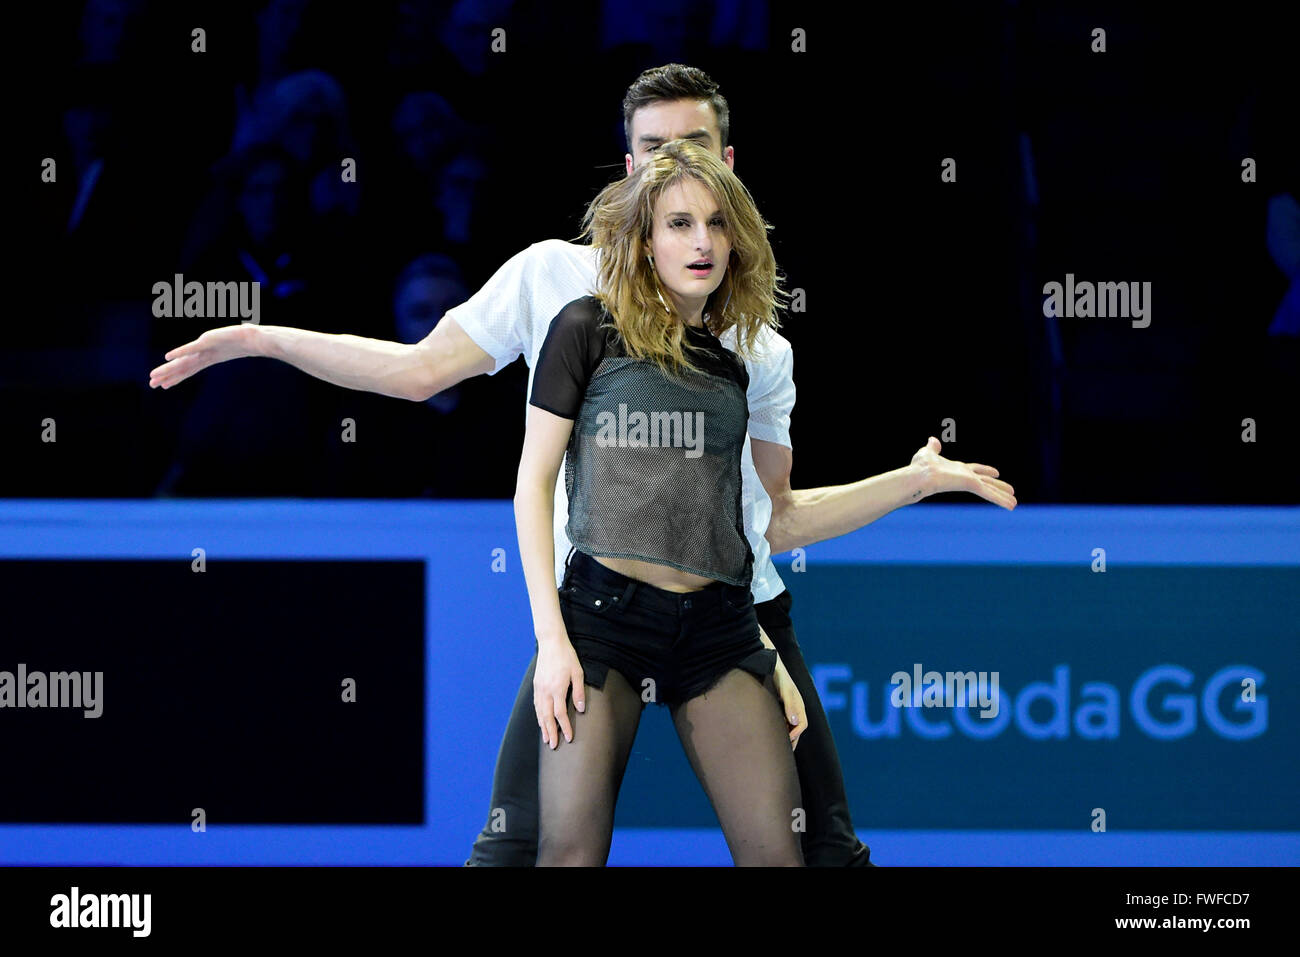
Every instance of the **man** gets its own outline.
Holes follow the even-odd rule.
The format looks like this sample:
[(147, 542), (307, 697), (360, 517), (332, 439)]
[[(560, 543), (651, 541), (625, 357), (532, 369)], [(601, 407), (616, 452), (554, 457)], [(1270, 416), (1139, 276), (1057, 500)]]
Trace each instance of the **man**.
[[(806, 818), (802, 847), (808, 866), (871, 866), (870, 852), (853, 831), (839, 762), (827, 720), (788, 617), (791, 602), (770, 555), (854, 531), (901, 506), (939, 492), (969, 491), (1010, 510), (1016, 505), (1013, 489), (991, 467), (942, 459), (938, 439), (930, 438), (905, 467), (849, 485), (796, 491), (788, 484), (793, 460), (788, 423), (795, 395), (790, 344), (770, 330), (762, 339), (760, 359), (748, 364), (749, 435), (742, 459), (742, 492), (747, 536), (754, 556), (752, 588), (757, 616), (804, 700), (808, 723), (795, 754)], [(448, 311), (427, 338), (415, 346), (271, 326), (252, 325), (212, 330), (167, 354), (168, 363), (152, 371), (150, 384), (168, 387), (212, 363), (251, 354), (278, 358), (319, 378), (341, 386), (421, 401), (473, 375), (497, 372), (523, 354), (532, 370), (551, 321), (564, 305), (594, 290), (597, 254), (589, 247), (548, 239), (514, 256), (466, 303)], [(728, 107), (716, 84), (699, 69), (672, 64), (646, 71), (631, 85), (623, 102), (628, 175), (660, 145), (674, 139), (693, 139), (735, 168)], [(497, 760), (490, 808), (504, 810), (505, 829), (492, 826), (502, 815), (491, 813), (467, 863), (474, 865), (534, 865), (537, 845), (538, 725), (533, 703), (534, 659), (524, 676)], [(556, 584), (561, 582), (570, 545), (566, 534), (567, 504), (562, 474), (556, 488), (555, 527)]]

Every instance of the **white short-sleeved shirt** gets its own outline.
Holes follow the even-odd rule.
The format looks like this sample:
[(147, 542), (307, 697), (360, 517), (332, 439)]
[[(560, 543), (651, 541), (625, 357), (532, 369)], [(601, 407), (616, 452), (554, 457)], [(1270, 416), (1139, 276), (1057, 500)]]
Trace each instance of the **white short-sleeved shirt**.
[[(552, 320), (569, 302), (595, 293), (598, 253), (589, 246), (548, 239), (531, 246), (509, 259), (471, 299), (446, 312), (478, 346), (495, 359), (493, 375), (522, 355), (530, 368), (527, 394), (531, 395), (533, 370)], [(772, 516), (772, 504), (754, 467), (750, 436), (790, 447), (790, 416), (795, 399), (791, 345), (780, 333), (764, 328), (756, 344), (757, 358), (745, 361), (750, 380), (747, 392), (749, 423), (741, 458), (742, 496), (745, 532), (754, 556), (751, 589), (756, 603), (773, 599), (786, 588), (776, 572), (765, 533)], [(557, 586), (561, 583), (571, 543), (567, 537), (568, 504), (562, 469), (557, 481), (554, 514), (555, 567)], [(725, 347), (735, 350), (735, 328), (719, 337)]]

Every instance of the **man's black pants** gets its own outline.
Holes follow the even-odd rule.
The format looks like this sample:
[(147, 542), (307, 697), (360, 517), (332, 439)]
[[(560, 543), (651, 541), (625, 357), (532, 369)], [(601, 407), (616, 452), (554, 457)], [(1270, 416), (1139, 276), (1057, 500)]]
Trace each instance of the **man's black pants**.
[[(872, 866), (869, 848), (858, 839), (852, 827), (841, 767), (824, 710), (800, 650), (789, 614), (792, 598), (787, 590), (775, 598), (755, 605), (757, 617), (803, 697), (809, 725), (800, 737), (795, 757), (803, 803), (808, 816), (802, 839), (803, 855), (807, 866)], [(467, 866), (534, 866), (537, 852), (539, 731), (533, 700), (534, 656), (524, 677), (498, 755), (494, 774), (491, 807), (486, 825), (476, 839)]]

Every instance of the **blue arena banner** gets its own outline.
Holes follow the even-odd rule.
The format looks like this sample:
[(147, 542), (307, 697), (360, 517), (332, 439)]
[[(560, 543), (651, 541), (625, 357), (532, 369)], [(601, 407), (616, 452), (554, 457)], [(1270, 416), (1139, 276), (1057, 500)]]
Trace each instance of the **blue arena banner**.
[[(893, 514), (849, 536), (777, 559), (793, 598), (792, 618), (837, 741), (855, 824), (881, 863), (1300, 864), (1300, 771), (1295, 760), (1300, 720), (1286, 690), (1296, 686), (1300, 623), (1300, 508), (1019, 507), (1011, 516), (988, 507), (927, 504)], [(0, 822), (0, 861), (7, 863), (462, 863), (487, 814), (496, 749), (532, 648), (527, 597), (519, 567), (510, 502), (8, 501), (0, 506), (0, 562), (21, 564), (28, 596), (57, 594), (44, 572), (68, 576), (122, 566), (112, 613), (101, 611), (99, 639), (149, 659), (160, 683), (184, 684), (201, 665), (140, 642), (141, 629), (166, 627), (178, 643), (193, 637), (182, 622), (155, 617), (160, 594), (139, 587), (140, 576), (191, 571), (195, 548), (203, 549), (214, 605), (229, 603), (229, 649), (245, 666), (270, 672), (249, 693), (280, 694), (319, 644), (316, 672), (331, 675), (364, 658), (374, 684), (390, 688), (391, 725), (330, 726), (305, 744), (297, 763), (260, 760), (255, 770), (271, 789), (326, 768), (347, 781), (332, 796), (308, 787), (262, 822), (246, 814), (194, 833), (180, 793), (171, 812), (129, 821), (101, 794), (133, 776), (148, 787), (195, 756), (181, 750), (132, 763), (127, 740), (50, 819)], [(662, 708), (647, 707), (620, 798), (611, 863), (728, 863), (725, 844)], [(348, 787), (363, 795), (374, 770), (359, 763), (368, 743), (400, 772), (417, 767), (417, 811), (347, 803)], [(0, 709), (0, 719), (54, 747), (80, 742), (93, 724)], [(285, 609), (319, 610), (307, 634), (288, 634), (285, 621), (241, 605), (259, 574)], [(259, 716), (279, 748), (288, 740), (292, 701), (256, 702)], [(54, 629), (42, 635), (43, 667), (80, 667), (58, 656), (87, 642)], [(126, 706), (150, 711), (145, 682), (131, 701), (114, 700), (109, 682), (102, 722)], [(21, 747), (7, 731), (0, 738), (0, 759), (10, 768)], [(30, 631), (42, 616), (28, 607), (8, 617)], [(4, 651), (0, 672), (24, 665)], [(403, 681), (422, 660), (423, 682)]]
[[(817, 565), (811, 555), (806, 573), (783, 575), (794, 596), (792, 616), (838, 746), (855, 821), (872, 828), (1068, 829), (1091, 826), (1095, 809), (1104, 809), (1107, 830), (1300, 830), (1300, 776), (1296, 764), (1296, 714), (1284, 691), (1300, 681), (1300, 570), (1295, 567), (1109, 566), (1104, 574), (1091, 572), (1087, 560), (1074, 565)], [(981, 707), (972, 690), (967, 707), (895, 705), (893, 675), (921, 673), (997, 674), (994, 707)], [(707, 802), (660, 804), (650, 773), (626, 779), (621, 818), (636, 826), (710, 822)], [(641, 754), (670, 752), (674, 736), (666, 721), (651, 744), (642, 736), (632, 762)], [(1249, 702), (1242, 699), (1243, 682), (1254, 690)]]

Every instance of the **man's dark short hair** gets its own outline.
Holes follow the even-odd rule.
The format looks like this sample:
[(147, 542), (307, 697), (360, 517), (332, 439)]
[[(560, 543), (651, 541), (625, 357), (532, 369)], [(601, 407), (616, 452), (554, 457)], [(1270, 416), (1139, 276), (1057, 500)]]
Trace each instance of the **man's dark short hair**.
[(721, 140), (720, 148), (725, 150), (729, 143), (729, 107), (717, 84), (702, 70), (681, 64), (673, 63), (644, 71), (628, 89), (623, 102), (625, 136), (629, 152), (636, 153), (631, 138), (632, 116), (638, 109), (659, 102), (679, 100), (703, 100), (709, 102), (717, 119)]

